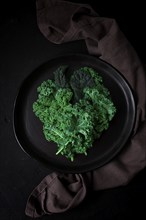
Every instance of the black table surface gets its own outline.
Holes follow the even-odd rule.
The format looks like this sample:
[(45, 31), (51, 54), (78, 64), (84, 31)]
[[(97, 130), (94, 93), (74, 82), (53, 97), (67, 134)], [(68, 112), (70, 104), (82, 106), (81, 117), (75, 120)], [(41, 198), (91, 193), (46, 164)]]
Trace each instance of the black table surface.
[[(42, 179), (52, 171), (43, 167), (35, 160), (26, 155), (19, 146), (14, 136), (12, 120), (14, 101), (22, 81), (26, 77), (37, 67), (50, 59), (70, 53), (79, 53), (88, 54), (84, 41), (71, 42), (60, 45), (55, 45), (46, 40), (39, 30), (37, 25), (36, 16), (35, 0), (17, 1), (15, 0), (1, 4), (0, 9), (0, 97), (0, 220), (21, 220), (32, 219), (25, 215), (24, 211), (28, 197), (34, 188), (39, 184)], [(94, 193), (93, 195), (89, 195), (81, 205), (65, 213), (45, 216), (40, 219), (51, 219), (56, 220), (65, 219), (76, 219), (85, 220), (90, 218), (95, 219), (109, 219), (126, 219), (132, 217), (142, 218), (146, 217), (145, 207), (146, 189), (146, 169), (144, 169), (126, 186)], [(75, 1), (73, 2), (88, 3), (102, 16), (111, 17), (116, 19), (120, 27), (134, 47), (143, 63), (146, 63), (145, 51), (146, 47), (145, 41), (146, 35), (143, 30), (145, 18), (141, 11), (143, 7), (141, 6), (134, 11), (129, 8), (125, 5), (115, 4), (116, 10), (110, 5), (105, 8), (104, 2), (97, 5), (91, 1)], [(123, 11), (119, 12), (121, 7)]]

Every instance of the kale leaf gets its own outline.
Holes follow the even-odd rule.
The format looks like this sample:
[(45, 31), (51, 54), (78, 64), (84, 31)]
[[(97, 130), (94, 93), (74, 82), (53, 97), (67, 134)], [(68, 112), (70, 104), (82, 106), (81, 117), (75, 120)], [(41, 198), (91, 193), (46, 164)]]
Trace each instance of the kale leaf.
[(85, 68), (81, 68), (75, 71), (74, 72), (71, 77), (70, 81), (70, 85), (73, 91), (74, 95), (74, 102), (78, 102), (79, 100), (83, 98), (84, 94), (83, 91), (85, 87), (91, 87), (91, 88), (95, 86), (95, 84), (94, 80), (90, 74), (86, 74), (88, 73), (83, 69)]
[(54, 73), (54, 77), (55, 83), (58, 88), (63, 88), (68, 87), (68, 83), (66, 79), (66, 75), (65, 74), (68, 68), (68, 66), (66, 65), (62, 66), (60, 66)]

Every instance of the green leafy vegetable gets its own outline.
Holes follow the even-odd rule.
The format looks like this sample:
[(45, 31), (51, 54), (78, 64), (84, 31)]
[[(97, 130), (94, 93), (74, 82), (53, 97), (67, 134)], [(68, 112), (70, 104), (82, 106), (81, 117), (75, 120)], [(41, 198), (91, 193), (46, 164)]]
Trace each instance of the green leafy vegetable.
[(75, 71), (74, 72), (71, 77), (70, 81), (70, 85), (73, 91), (74, 95), (74, 101), (76, 102), (83, 98), (84, 96), (83, 88), (84, 89), (86, 87), (91, 87), (91, 88), (95, 86), (95, 84), (94, 80), (90, 74), (86, 74), (88, 73), (82, 68), (79, 69)]
[(88, 67), (83, 67), (73, 72), (70, 77), (67, 78), (67, 66), (60, 66), (54, 73), (54, 80), (49, 80), (45, 81), (39, 86), (37, 90), (38, 94), (38, 98), (33, 104), (33, 111), (43, 124), (43, 132), (46, 140), (55, 142), (58, 147), (56, 154), (60, 154), (63, 155), (72, 161), (73, 161), (77, 154), (83, 154), (87, 155), (89, 147), (91, 148), (95, 139), (99, 138), (104, 130), (108, 129), (110, 122), (114, 116), (116, 112), (116, 108), (113, 103), (110, 96), (108, 89), (104, 87), (101, 76), (92, 68)]
[(63, 88), (68, 86), (68, 85), (65, 75), (66, 71), (68, 67), (69, 66), (60, 66), (54, 73), (55, 80), (54, 78), (56, 86)]

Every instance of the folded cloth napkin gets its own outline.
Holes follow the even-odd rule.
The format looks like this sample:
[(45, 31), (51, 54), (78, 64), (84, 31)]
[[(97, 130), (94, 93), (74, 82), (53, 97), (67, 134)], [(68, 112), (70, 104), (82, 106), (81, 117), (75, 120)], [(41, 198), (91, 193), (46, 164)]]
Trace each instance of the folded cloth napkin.
[(36, 3), (38, 26), (43, 35), (50, 41), (56, 44), (60, 44), (66, 42), (84, 39), (89, 53), (90, 54), (98, 57), (109, 63), (122, 73), (123, 75), (128, 81), (134, 93), (136, 104), (136, 117), (132, 135), (121, 152), (111, 161), (107, 164), (93, 171), (81, 174), (63, 174), (54, 172), (45, 177), (42, 181), (33, 191), (28, 199), (25, 212), (27, 216), (36, 217), (46, 214), (58, 213), (63, 212), (76, 206), (83, 201), (89, 189), (92, 190), (98, 190), (107, 189), (127, 184), (136, 174), (146, 166), (146, 139), (145, 141), (146, 127), (146, 76), (142, 64), (135, 51), (122, 32), (114, 19), (103, 17), (99, 17), (97, 13), (87, 4), (78, 4), (70, 2), (58, 0), (37, 0)]

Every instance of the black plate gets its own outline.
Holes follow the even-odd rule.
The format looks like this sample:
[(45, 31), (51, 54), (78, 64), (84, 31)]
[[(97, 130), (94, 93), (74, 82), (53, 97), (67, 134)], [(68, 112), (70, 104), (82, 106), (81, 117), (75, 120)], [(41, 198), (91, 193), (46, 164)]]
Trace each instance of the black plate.
[[(27, 77), (20, 88), (18, 95), (15, 102), (13, 126), (15, 135), (18, 142), (24, 151), (47, 167), (57, 171), (74, 173), (90, 171), (104, 165), (116, 156), (124, 146), (128, 139), (133, 127), (135, 115), (135, 108), (134, 99), (130, 88), (128, 84), (118, 71), (108, 64), (103, 61), (92, 56), (78, 54), (74, 55), (71, 55), (55, 58), (42, 65)], [(104, 84), (110, 91), (113, 101), (117, 109), (117, 113), (111, 122), (108, 130), (104, 132), (100, 139), (96, 141), (93, 146), (88, 152), (88, 156), (82, 155), (77, 156), (73, 162), (70, 161), (63, 156), (59, 155), (55, 155), (57, 148), (56, 144), (45, 140), (42, 130), (42, 124), (32, 111), (32, 104), (37, 98), (37, 94), (36, 89), (41, 82), (50, 78), (51, 80), (53, 71), (57, 69), (61, 65), (67, 65), (74, 69), (83, 66), (89, 66), (95, 69), (102, 76)]]

